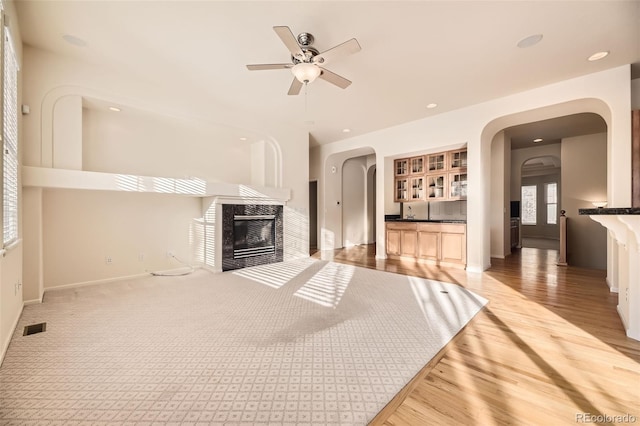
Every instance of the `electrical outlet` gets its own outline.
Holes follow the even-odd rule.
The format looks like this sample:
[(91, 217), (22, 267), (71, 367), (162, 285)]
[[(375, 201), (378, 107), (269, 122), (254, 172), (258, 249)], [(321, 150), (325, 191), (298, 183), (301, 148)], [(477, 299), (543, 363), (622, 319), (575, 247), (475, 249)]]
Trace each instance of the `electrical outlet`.
[(111, 256), (106, 256), (105, 259), (105, 263), (109, 265), (110, 265), (114, 262), (113, 261)]
[(143, 253), (139, 253), (138, 257), (138, 261), (143, 262), (145, 259), (145, 254)]

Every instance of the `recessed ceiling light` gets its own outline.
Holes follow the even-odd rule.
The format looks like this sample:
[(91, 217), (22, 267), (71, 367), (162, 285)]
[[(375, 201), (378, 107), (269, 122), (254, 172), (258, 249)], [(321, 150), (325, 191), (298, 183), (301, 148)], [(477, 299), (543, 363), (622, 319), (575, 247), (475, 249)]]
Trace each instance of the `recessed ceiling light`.
[(115, 112), (119, 112), (122, 110), (119, 108), (114, 106), (110, 106), (109, 109), (110, 110)]
[(426, 106), (428, 109), (432, 109), (437, 107), (438, 105), (435, 103), (431, 103)]
[(534, 34), (520, 40), (516, 45), (520, 48), (527, 48), (533, 46), (542, 40), (543, 36), (542, 34)]
[(248, 139), (245, 137), (240, 137), (239, 139), (242, 141), (246, 141)]
[(68, 34), (64, 34), (62, 37), (66, 42), (72, 45), (79, 47), (85, 47), (87, 44), (84, 40), (78, 37)]
[(595, 53), (588, 58), (588, 61), (596, 61), (604, 58), (604, 57), (608, 56), (609, 52), (607, 51), (603, 51)]
[(346, 128), (342, 129), (343, 134), (344, 133), (348, 133), (351, 132), (351, 129), (347, 128)]
[(537, 138), (532, 141), (535, 143), (539, 143), (543, 141), (543, 139), (541, 138)]

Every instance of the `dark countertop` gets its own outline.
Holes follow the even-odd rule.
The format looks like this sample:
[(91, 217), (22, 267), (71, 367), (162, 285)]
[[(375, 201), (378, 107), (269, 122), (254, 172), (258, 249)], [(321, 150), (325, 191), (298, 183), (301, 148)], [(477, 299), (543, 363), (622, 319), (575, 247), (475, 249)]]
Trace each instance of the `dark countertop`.
[(640, 208), (635, 207), (621, 208), (613, 208), (593, 208), (579, 209), (579, 215), (640, 215)]
[(385, 222), (398, 222), (403, 223), (401, 222), (412, 223), (453, 223), (466, 224), (466, 220), (447, 220), (425, 219), (407, 219), (393, 218), (391, 219), (385, 218)]

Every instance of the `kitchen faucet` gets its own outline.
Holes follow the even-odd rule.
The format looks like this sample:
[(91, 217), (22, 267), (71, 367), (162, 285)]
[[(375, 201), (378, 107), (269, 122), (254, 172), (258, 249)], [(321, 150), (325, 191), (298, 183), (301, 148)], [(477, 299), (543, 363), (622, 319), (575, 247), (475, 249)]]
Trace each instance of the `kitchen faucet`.
[(406, 216), (407, 219), (414, 219), (416, 215), (411, 213), (412, 209), (412, 207), (410, 206), (408, 206), (408, 212)]

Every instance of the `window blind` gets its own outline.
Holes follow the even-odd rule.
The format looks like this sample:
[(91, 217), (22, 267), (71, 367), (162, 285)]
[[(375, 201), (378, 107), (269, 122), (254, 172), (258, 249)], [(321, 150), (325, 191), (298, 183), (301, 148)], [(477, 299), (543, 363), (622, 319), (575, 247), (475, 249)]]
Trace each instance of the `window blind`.
[(4, 144), (3, 157), (3, 242), (6, 247), (18, 238), (18, 117), (17, 94), (17, 78), (18, 66), (9, 30), (5, 26), (4, 30), (3, 63), (4, 70), (3, 77), (3, 140)]

